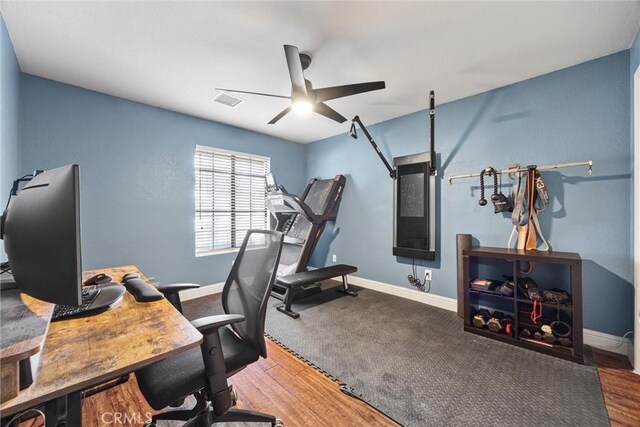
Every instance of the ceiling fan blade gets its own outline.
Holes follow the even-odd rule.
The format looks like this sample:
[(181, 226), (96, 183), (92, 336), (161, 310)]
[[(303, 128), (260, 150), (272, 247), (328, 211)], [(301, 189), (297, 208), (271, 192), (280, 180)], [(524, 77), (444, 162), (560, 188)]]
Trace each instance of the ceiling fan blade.
[(284, 45), (285, 54), (287, 62), (290, 78), (292, 85), (292, 97), (294, 93), (306, 97), (307, 93), (305, 80), (302, 66), (299, 51), (297, 47), (290, 45)]
[(339, 123), (344, 123), (347, 119), (337, 112), (325, 104), (320, 102), (313, 105), (313, 111), (324, 116), (333, 120)]
[(329, 100), (348, 96), (366, 92), (373, 91), (385, 88), (385, 81), (377, 81), (375, 82), (371, 82), (354, 84), (314, 89), (315, 101), (317, 102), (321, 102)]
[(237, 90), (227, 89), (221, 88), (217, 88), (214, 90), (225, 92), (239, 93), (255, 95), (273, 97), (279, 98), (290, 99), (290, 97), (289, 96), (285, 96), (270, 94), (254, 92)]
[(291, 106), (290, 106), (286, 108), (272, 119), (268, 124), (274, 124), (282, 118), (291, 111)]

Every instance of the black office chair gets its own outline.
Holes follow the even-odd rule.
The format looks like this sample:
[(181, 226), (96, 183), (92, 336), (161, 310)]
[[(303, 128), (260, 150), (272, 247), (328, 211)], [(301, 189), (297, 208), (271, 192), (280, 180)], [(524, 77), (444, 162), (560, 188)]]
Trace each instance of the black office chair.
[[(235, 403), (236, 397), (235, 391), (228, 384), (226, 379), (267, 354), (264, 333), (264, 327), (267, 303), (275, 279), (283, 242), (283, 233), (266, 230), (250, 230), (246, 236), (223, 289), (222, 303), (225, 314), (205, 317), (191, 322), (203, 334), (204, 340), (200, 347), (176, 355), (135, 372), (140, 389), (150, 406), (157, 410), (167, 407), (194, 394), (197, 404), (191, 409), (177, 409), (155, 415), (146, 426), (155, 426), (156, 420), (178, 420), (187, 421), (186, 426), (209, 426), (214, 423), (229, 422), (256, 422), (269, 423), (273, 426), (283, 426), (283, 422), (270, 415), (246, 410), (230, 409)], [(170, 294), (177, 292), (176, 287), (170, 287)]]

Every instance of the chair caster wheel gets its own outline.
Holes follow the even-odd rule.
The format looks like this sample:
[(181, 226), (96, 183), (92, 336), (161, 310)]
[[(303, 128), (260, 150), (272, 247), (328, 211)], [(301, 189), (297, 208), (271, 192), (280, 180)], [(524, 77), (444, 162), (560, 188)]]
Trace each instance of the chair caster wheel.
[(275, 427), (284, 427), (284, 422), (282, 420), (278, 419), (276, 419), (274, 426)]
[(238, 395), (237, 391), (232, 387), (234, 386), (230, 386), (229, 389), (231, 400), (231, 405), (234, 406), (236, 405), (238, 399)]

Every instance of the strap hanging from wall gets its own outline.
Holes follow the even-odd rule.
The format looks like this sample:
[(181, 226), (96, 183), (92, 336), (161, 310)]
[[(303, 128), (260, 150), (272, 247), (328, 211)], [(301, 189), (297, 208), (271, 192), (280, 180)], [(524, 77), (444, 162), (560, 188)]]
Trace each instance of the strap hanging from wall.
[[(480, 177), (481, 187), (481, 198), (479, 202), (481, 206), (487, 205), (487, 201), (484, 197), (484, 174), (494, 175), (494, 194), (491, 198), (495, 205), (500, 196), (497, 192), (497, 174), (510, 174), (514, 181), (510, 204), (506, 204), (499, 209), (497, 204), (495, 213), (507, 211), (512, 211), (512, 220), (514, 227), (509, 240), (508, 247), (513, 247), (513, 239), (517, 237), (516, 249), (551, 251), (551, 247), (543, 235), (538, 219), (538, 212), (542, 212), (547, 206), (549, 202), (549, 194), (539, 171), (549, 170), (567, 167), (588, 166), (588, 174), (591, 176), (593, 161), (563, 163), (541, 166), (532, 165), (522, 168), (518, 165), (502, 170), (497, 170), (491, 167), (485, 168), (481, 172), (452, 176), (448, 178), (450, 185), (456, 179)], [(542, 246), (538, 248), (537, 236), (541, 239)], [(513, 207), (507, 210), (505, 206)], [(540, 203), (535, 203), (537, 198)], [(504, 194), (502, 197), (507, 200)]]

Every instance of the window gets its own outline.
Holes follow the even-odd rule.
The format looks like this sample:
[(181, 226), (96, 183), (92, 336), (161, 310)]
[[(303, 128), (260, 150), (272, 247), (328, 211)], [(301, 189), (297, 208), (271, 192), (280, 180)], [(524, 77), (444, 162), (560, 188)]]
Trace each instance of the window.
[(248, 229), (269, 229), (269, 215), (265, 205), (266, 193), (266, 183), (265, 176), (270, 172), (270, 159), (266, 157), (200, 146), (196, 146), (195, 157), (195, 177), (196, 185), (195, 198), (196, 204), (195, 235), (196, 257), (237, 248), (241, 245)]

